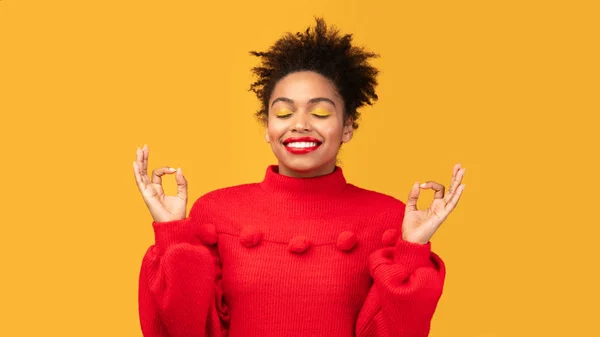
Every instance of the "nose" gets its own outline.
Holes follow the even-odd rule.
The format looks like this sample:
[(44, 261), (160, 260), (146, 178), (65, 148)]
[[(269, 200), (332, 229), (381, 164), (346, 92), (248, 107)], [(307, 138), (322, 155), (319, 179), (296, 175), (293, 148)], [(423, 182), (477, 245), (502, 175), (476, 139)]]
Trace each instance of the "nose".
[(293, 127), (292, 131), (301, 132), (311, 131), (310, 121), (309, 120), (306, 115), (306, 113), (302, 112), (303, 113), (299, 113), (295, 114), (295, 118), (293, 122)]

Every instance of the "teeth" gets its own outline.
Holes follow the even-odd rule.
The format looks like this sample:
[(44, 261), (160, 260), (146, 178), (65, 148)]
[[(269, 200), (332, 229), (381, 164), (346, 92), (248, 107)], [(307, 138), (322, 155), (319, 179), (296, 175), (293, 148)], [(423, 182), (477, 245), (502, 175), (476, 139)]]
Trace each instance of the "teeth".
[(287, 144), (288, 147), (297, 148), (303, 148), (316, 147), (318, 144), (315, 142), (294, 142)]

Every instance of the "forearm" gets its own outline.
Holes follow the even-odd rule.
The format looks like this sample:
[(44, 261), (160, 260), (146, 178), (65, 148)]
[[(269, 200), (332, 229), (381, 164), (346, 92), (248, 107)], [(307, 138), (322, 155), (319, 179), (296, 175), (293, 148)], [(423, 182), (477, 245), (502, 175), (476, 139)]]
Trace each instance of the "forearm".
[(144, 336), (151, 337), (207, 336), (207, 331), (219, 331), (221, 326), (215, 326), (218, 322), (213, 318), (217, 316), (215, 301), (216, 283), (218, 275), (218, 257), (216, 245), (217, 239), (215, 227), (201, 217), (193, 217), (191, 213), (188, 219), (153, 224), (155, 243), (147, 252), (143, 260), (140, 274), (139, 297), (140, 320)]
[(400, 240), (395, 247), (378, 250), (370, 258), (370, 268), (374, 283), (372, 288), (363, 306), (357, 322), (357, 337), (423, 337), (428, 335), (430, 328), (430, 323), (442, 293), (445, 276), (445, 267), (441, 259), (435, 254), (430, 251), (430, 245), (417, 245)]

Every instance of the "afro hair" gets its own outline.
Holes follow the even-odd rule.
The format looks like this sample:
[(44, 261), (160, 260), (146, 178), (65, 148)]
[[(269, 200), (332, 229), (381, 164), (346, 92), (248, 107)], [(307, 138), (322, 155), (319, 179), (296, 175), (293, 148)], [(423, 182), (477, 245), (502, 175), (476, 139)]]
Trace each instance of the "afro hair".
[(268, 104), (272, 93), (277, 82), (290, 73), (301, 71), (313, 71), (331, 80), (344, 102), (345, 108), (344, 114), (345, 120), (351, 119), (354, 129), (358, 128), (357, 120), (361, 117), (358, 109), (366, 105), (372, 105), (378, 98), (375, 91), (379, 71), (368, 63), (369, 59), (378, 57), (380, 55), (366, 51), (363, 47), (352, 46), (352, 34), (341, 35), (336, 27), (328, 27), (322, 18), (316, 18), (316, 26), (307, 28), (304, 33), (299, 32), (295, 34), (287, 33), (273, 44), (266, 52), (251, 51), (250, 54), (261, 58), (261, 64), (251, 69), (257, 79), (250, 87), (250, 91), (254, 92), (261, 103), (261, 108), (256, 112), (256, 116), (261, 122), (266, 124), (268, 117)]

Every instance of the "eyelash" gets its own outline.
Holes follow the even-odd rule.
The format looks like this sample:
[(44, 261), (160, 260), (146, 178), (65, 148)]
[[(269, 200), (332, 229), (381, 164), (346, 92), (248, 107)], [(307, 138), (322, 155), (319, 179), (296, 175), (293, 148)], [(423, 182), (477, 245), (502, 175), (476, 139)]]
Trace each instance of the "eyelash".
[[(324, 115), (326, 116), (312, 114), (312, 116), (313, 116), (319, 119), (325, 119), (329, 117), (328, 115)], [(292, 116), (292, 114), (287, 114), (289, 115), (276, 116), (277, 118), (284, 119), (288, 118)]]
[[(325, 119), (329, 117), (331, 115), (322, 115), (310, 114), (313, 116), (320, 119)], [(291, 112), (290, 114), (284, 115), (276, 115), (277, 118), (279, 118), (283, 119), (288, 118), (292, 116)]]

